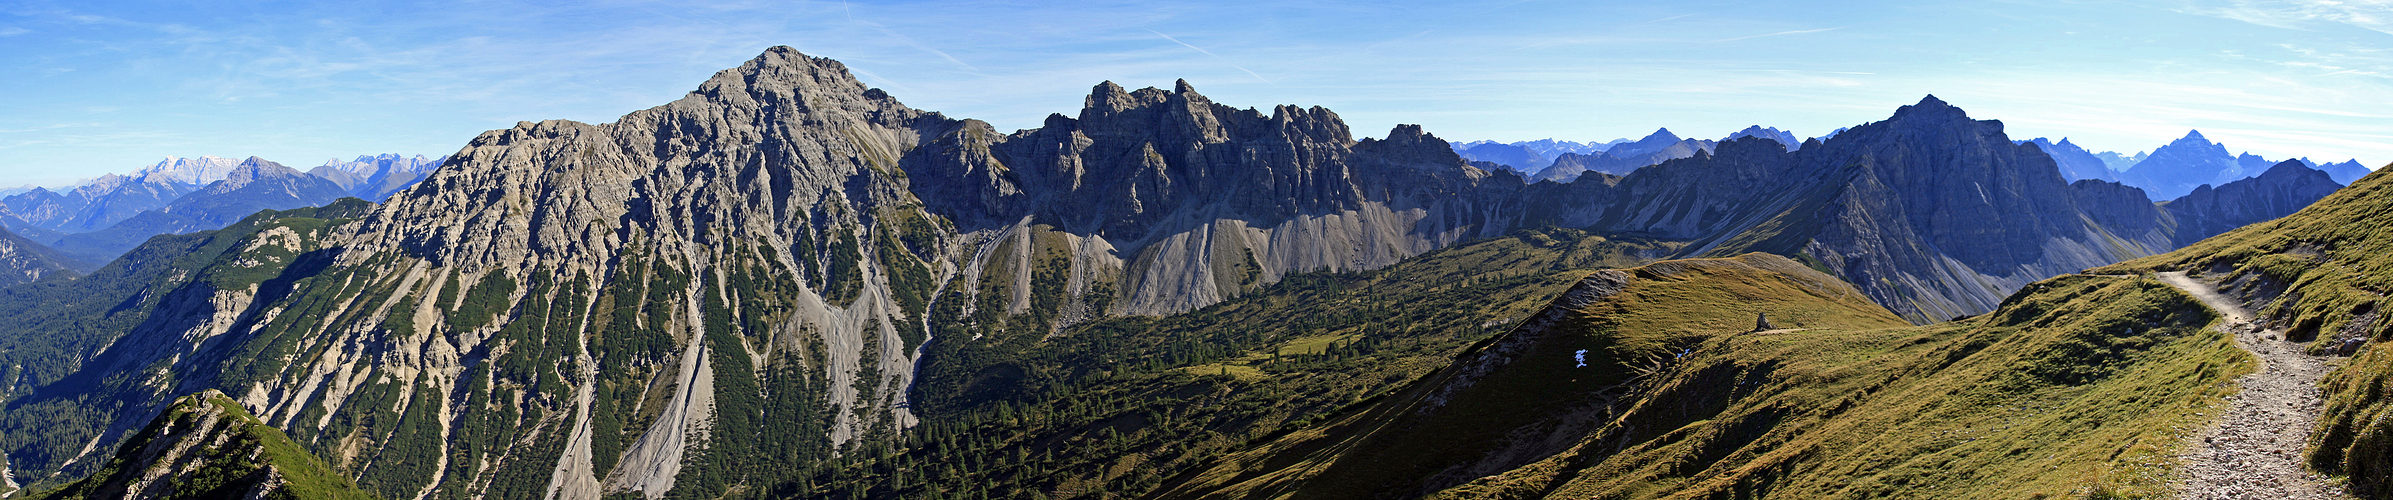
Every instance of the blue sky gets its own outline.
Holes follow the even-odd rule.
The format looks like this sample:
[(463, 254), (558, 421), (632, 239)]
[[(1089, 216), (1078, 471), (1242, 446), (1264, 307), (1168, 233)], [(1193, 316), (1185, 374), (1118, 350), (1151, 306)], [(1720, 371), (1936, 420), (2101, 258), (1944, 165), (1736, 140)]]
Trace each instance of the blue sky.
[(1134, 88), (1187, 79), (1218, 103), (1265, 108), (1280, 103), (1327, 106), (1346, 118), (1358, 135), (1378, 136), (1397, 123), (1419, 123), (1448, 140), (1556, 138), (1585, 141), (1640, 136), (1665, 125), (1685, 136), (1715, 138), (1752, 124), (1776, 126), (1806, 137), (1874, 119), (1931, 92), (1979, 117), (2003, 120), (2014, 138), (2067, 136), (2094, 150), (2146, 151), (2197, 128), (2236, 151), (2384, 164), (2393, 153), (2393, 0), (2122, 2), (1417, 2), (862, 2), (519, 2), (400, 3), (60, 2), (0, 0), (0, 145), (0, 185), (51, 184), (137, 168), (164, 156), (261, 156), (304, 168), (330, 158), (385, 152), (436, 155), (453, 152), (480, 131), (550, 117), (599, 122), (677, 98), (714, 73), (778, 44), (838, 60), (911, 106), (989, 121), (1004, 129), (1034, 127), (1049, 112), (1075, 113), (1091, 85), (1109, 79)]

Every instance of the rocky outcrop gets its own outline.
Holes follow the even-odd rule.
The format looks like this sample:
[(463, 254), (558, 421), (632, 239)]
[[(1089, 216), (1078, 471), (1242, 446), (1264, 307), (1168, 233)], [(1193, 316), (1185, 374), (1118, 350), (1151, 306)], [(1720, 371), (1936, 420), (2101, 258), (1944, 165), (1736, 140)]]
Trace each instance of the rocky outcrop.
[(0, 227), (0, 288), (33, 281), (61, 272), (72, 274), (71, 267), (65, 257), (46, 247)]

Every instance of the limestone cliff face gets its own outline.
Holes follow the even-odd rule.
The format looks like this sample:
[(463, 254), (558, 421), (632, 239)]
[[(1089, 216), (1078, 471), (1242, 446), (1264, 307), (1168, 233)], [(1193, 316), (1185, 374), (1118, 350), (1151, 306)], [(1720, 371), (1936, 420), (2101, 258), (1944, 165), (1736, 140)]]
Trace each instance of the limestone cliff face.
[(1297, 271), (1369, 269), (1512, 225), (1487, 203), (1489, 176), (1416, 127), (1400, 127), (1387, 138), (1356, 141), (1327, 109), (1283, 107), (1269, 115), (1214, 104), (1183, 84), (1170, 91), (1099, 86), (1078, 118), (1056, 117), (1044, 128), (1000, 135), (984, 124), (916, 110), (857, 82), (841, 64), (780, 47), (710, 79), (685, 98), (604, 124), (543, 121), (481, 134), (421, 182), (366, 212), (312, 224), (243, 226), (190, 270), (161, 274), (161, 294), (117, 297), (150, 315), (65, 370), (30, 380), (42, 407), (68, 407), (85, 394), (121, 398), (91, 427), (14, 445), (18, 470), (80, 470), (70, 439), (104, 446), (128, 436), (165, 395), (218, 387), (374, 492), (398, 499), (450, 494), (591, 499), (610, 493), (715, 495), (887, 439), (915, 423), (909, 389), (928, 352), (964, 352), (977, 342), (1038, 340), (1072, 323), (1109, 315), (1176, 313), (1220, 301)]
[[(1445, 145), (1414, 126), (1399, 127), (1386, 139), (1355, 141), (1335, 114), (1323, 108), (1276, 107), (1270, 115), (1213, 103), (1182, 81), (1171, 92), (1152, 88), (1130, 91), (1108, 82), (1094, 88), (1078, 118), (1051, 115), (1043, 127), (1001, 136), (982, 122), (966, 121), (939, 135), (905, 163), (915, 192), (935, 212), (953, 217), (966, 240), (986, 242), (965, 267), (967, 282), (982, 283), (995, 274), (1027, 276), (1033, 245), (999, 245), (1018, 232), (1054, 232), (1071, 242), (1051, 250), (1068, 258), (1074, 283), (1066, 304), (1104, 303), (1073, 318), (1097, 314), (1168, 314), (1214, 303), (1294, 271), (1367, 269), (1508, 226), (1487, 205), (1490, 173), (1467, 165)], [(1012, 286), (1008, 292), (1020, 303), (1029, 290)]]

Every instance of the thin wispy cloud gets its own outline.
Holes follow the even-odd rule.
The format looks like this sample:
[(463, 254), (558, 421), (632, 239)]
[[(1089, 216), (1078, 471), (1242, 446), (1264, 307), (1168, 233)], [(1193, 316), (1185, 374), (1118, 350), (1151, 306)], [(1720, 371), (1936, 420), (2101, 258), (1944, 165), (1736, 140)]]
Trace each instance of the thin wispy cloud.
[(1824, 28), (1782, 31), (1726, 38), (1713, 40), (1713, 42), (1729, 42), (1765, 38), (1827, 32), (1842, 29), (1842, 27), (1831, 27), (1829, 28)]
[(1258, 73), (1241, 65), (1230, 62), (1228, 59), (1196, 45), (1190, 44), (1172, 36), (1150, 29), (1146, 31), (1171, 42), (1218, 60), (1251, 76), (1257, 80), (1268, 84), (1273, 82)]
[(2381, 0), (2232, 0), (2219, 4), (2197, 4), (2180, 8), (2180, 12), (2224, 18), (2264, 26), (2285, 29), (2308, 30), (2318, 23), (2334, 23), (2393, 35), (2393, 1)]
[(1693, 17), (1697, 14), (1681, 14), (1668, 16), (1649, 20), (1638, 23), (1639, 24), (1658, 24)]

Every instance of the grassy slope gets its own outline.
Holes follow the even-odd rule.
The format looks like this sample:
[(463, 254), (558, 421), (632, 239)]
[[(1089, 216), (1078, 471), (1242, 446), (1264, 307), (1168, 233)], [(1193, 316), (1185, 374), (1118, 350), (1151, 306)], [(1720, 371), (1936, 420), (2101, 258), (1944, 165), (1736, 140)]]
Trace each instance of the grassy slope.
[[(2225, 392), (2223, 384), (2252, 366), (2224, 335), (2202, 328), (2215, 319), (2186, 296), (2149, 279), (2074, 276), (2051, 279), (2014, 296), (1996, 313), (1954, 323), (1910, 328), (1873, 304), (1847, 304), (1834, 294), (1751, 287), (1779, 282), (1754, 269), (1660, 280), (1641, 272), (1635, 285), (1593, 307), (1575, 308), (1555, 335), (1434, 411), (1414, 402), (1451, 373), (1435, 376), (1378, 408), (1358, 410), (1324, 426), (1290, 433), (1172, 484), (1166, 496), (1295, 497), (1301, 498), (1436, 495), (1457, 498), (1857, 497), (1943, 495), (1992, 498), (2164, 494), (2170, 450)], [(1777, 324), (1809, 330), (1750, 334), (1751, 308), (1815, 311), (1821, 316), (1773, 315)], [(1612, 354), (1582, 370), (1557, 357), (1590, 345)], [(1684, 353), (1661, 358), (1642, 357), (1656, 351)]]
[[(1382, 403), (1346, 414), (1322, 427), (1295, 432), (1236, 455), (1213, 469), (1181, 478), (1166, 495), (1248, 497), (1293, 494), (1299, 497), (1411, 496), (1427, 477), (1483, 474), (1449, 467), (1502, 465), (1552, 453), (1549, 444), (1594, 430), (1625, 388), (1635, 387), (1637, 371), (1671, 363), (1672, 356), (1722, 335), (1750, 330), (1757, 312), (1770, 313), (1776, 325), (1800, 328), (1884, 328), (1907, 324), (1846, 285), (1783, 258), (1757, 254), (1735, 259), (1671, 261), (1609, 275), (1626, 279), (1627, 286), (1596, 302), (1578, 306), (1568, 297), (1554, 300), (1550, 312), (1474, 349), (1447, 368)], [(1607, 280), (1599, 276), (1572, 294), (1600, 294)], [(1588, 367), (1577, 367), (1576, 354), (1586, 349)], [(1482, 376), (1479, 366), (1497, 366)]]
[(2200, 415), (2227, 392), (2222, 385), (2252, 366), (2222, 333), (2202, 328), (2215, 319), (2187, 297), (2153, 280), (2064, 276), (2012, 297), (2000, 311), (1976, 319), (1934, 326), (1866, 331), (1817, 330), (1770, 336), (1738, 336), (1709, 343), (1626, 413), (1621, 428), (1587, 445), (1627, 445), (1617, 454), (1602, 457), (1600, 448), (1586, 447), (1539, 464), (1594, 463), (1576, 471), (1555, 467), (1543, 478), (1536, 469), (1448, 492), (1460, 496), (1546, 487), (1560, 496), (1692, 497), (1751, 495), (1796, 498), (1941, 495), (1985, 498), (2165, 493), (2169, 458), (2184, 433), (2204, 423)]
[(2393, 498), (2393, 397), (2393, 349), (2382, 348), (2381, 343), (2393, 339), (2393, 321), (2385, 320), (2386, 295), (2393, 292), (2393, 232), (2384, 228), (2393, 218), (2393, 175), (2381, 169), (2293, 215), (2231, 231), (2170, 253), (2127, 262), (2096, 272), (2188, 271), (2228, 283), (2227, 290), (2253, 304), (2264, 320), (2288, 329), (2288, 339), (2313, 341), (2314, 351), (2331, 351), (2354, 339), (2365, 343), (2349, 361), (2325, 380), (2328, 401), (2318, 429), (2313, 431), (2308, 457), (2312, 467), (2348, 476), (2357, 493), (2376, 498)]

